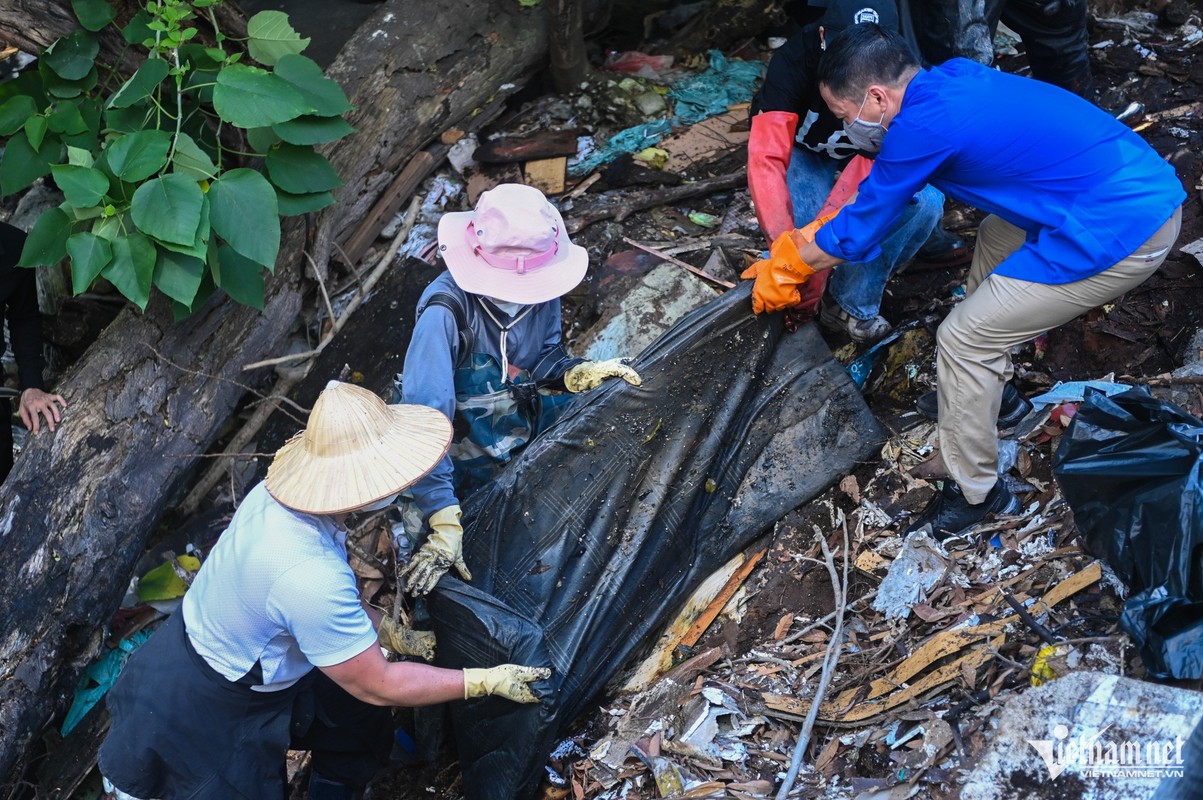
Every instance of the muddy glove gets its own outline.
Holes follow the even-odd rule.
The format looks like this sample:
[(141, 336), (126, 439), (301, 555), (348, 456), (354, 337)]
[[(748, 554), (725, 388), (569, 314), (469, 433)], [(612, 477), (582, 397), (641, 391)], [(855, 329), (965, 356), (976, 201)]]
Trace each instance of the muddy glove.
[(831, 217), (820, 217), (803, 228), (785, 232), (776, 238), (771, 246), (769, 258), (753, 264), (741, 274), (741, 278), (755, 279), (752, 295), (753, 310), (755, 314), (777, 311), (800, 304), (802, 298), (799, 287), (807, 282), (817, 272), (801, 258), (799, 248), (805, 244), (812, 242), (817, 231)]
[(430, 592), (445, 573), (454, 566), (462, 579), (470, 582), (472, 577), (462, 557), (462, 527), (460, 523), (461, 510), (459, 505), (452, 505), (433, 513), (429, 519), (431, 533), (400, 576), (404, 591), (412, 595), (424, 595)]
[(529, 684), (534, 681), (548, 679), (551, 675), (551, 670), (547, 668), (537, 668), (512, 664), (504, 664), (486, 669), (464, 669), (465, 699), (490, 695), (498, 696), (520, 703), (536, 703), (541, 702), (531, 690)]
[(620, 359), (611, 359), (597, 362), (588, 361), (578, 364), (567, 371), (564, 376), (564, 383), (567, 390), (573, 393), (579, 393), (595, 388), (601, 384), (604, 379), (620, 377), (628, 383), (636, 386), (641, 385), (641, 379), (636, 371)]
[(433, 631), (421, 631), (410, 628), (400, 627), (388, 616), (382, 618), (381, 623), (377, 630), (380, 645), (398, 655), (418, 657), (426, 661), (434, 661), (436, 641)]

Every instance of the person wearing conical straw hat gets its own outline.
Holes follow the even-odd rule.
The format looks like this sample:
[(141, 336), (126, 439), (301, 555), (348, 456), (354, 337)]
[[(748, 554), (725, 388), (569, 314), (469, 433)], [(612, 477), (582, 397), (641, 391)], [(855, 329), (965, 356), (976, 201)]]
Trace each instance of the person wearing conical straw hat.
[(285, 756), (289, 747), (311, 751), (310, 800), (355, 797), (388, 759), (393, 739), (390, 706), (421, 706), (488, 694), (523, 703), (540, 702), (531, 684), (550, 676), (550, 669), (515, 665), (459, 670), (386, 660), (380, 648), (397, 629), (375, 628), (380, 616), (359, 600), (355, 577), (347, 561), (344, 522), (349, 513), (383, 508), (442, 459), (452, 436), (450, 425), (443, 414), (424, 406), (386, 404), (371, 391), (332, 380), (318, 398), (305, 429), (279, 449), (264, 480), (250, 491), (201, 567), (178, 612), (132, 656), (107, 698), (112, 723), (98, 756), (102, 774), (122, 798), (174, 798), (282, 797), (286, 791)]
[(589, 259), (585, 249), (571, 242), (560, 213), (538, 189), (520, 184), (501, 184), (481, 194), (473, 211), (444, 214), (438, 226), (439, 251), (448, 269), (425, 290), (417, 307), (417, 318), (398, 392), (402, 401), (434, 407), (454, 421), (456, 433), (449, 453), (430, 474), (413, 486), (413, 501), (401, 504), (406, 529), (415, 539), (431, 531), (401, 577), (405, 591), (424, 596), (453, 565), (465, 581), (472, 578), (463, 560), (460, 498), (489, 481), (541, 431), (552, 423), (572, 394), (595, 388), (608, 378), (619, 378), (639, 386), (638, 373), (619, 358), (596, 362), (570, 357), (561, 346), (561, 298), (585, 277)]

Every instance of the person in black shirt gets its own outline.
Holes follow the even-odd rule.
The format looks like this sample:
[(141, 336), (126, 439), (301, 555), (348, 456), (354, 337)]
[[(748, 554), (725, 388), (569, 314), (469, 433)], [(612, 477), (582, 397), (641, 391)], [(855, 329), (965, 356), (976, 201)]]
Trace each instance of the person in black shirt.
[[(3, 307), (13, 353), (17, 363), (20, 389), (19, 412), (24, 425), (34, 434), (40, 433), (43, 423), (51, 433), (62, 420), (61, 411), (67, 407), (65, 399), (58, 394), (44, 392), (43, 371), (45, 364), (41, 331), (41, 320), (37, 300), (35, 271), (17, 266), (25, 241), (25, 233), (11, 225), (0, 223), (0, 303)], [(0, 399), (0, 481), (5, 480), (13, 465), (12, 409), (7, 398)], [(0, 338), (0, 352), (8, 345)]]
[[(826, 41), (847, 27), (872, 22), (897, 31), (900, 14), (893, 0), (831, 0), (822, 19), (807, 26), (774, 53), (762, 87), (752, 101), (747, 180), (759, 223), (770, 243), (787, 230), (804, 226), (817, 217), (842, 170), (850, 175), (867, 173), (868, 162), (854, 157), (875, 155), (849, 140), (841, 124), (820, 97), (816, 73)], [(879, 314), (887, 279), (917, 255), (923, 261), (948, 267), (969, 262), (969, 246), (937, 225), (943, 216), (943, 194), (929, 185), (916, 194), (907, 210), (883, 242), (878, 254), (855, 269), (834, 272), (824, 293), (821, 279), (803, 297), (802, 310), (812, 311), (822, 295), (820, 322), (830, 329), (846, 332), (857, 343), (871, 343), (889, 334), (893, 326)]]

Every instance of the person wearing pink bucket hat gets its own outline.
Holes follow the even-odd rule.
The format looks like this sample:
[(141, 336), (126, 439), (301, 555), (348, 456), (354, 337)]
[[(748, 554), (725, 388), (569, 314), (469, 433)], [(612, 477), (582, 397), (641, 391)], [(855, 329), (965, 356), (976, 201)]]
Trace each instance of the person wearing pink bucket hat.
[(463, 558), (460, 498), (489, 480), (559, 414), (572, 394), (594, 388), (607, 378), (618, 377), (639, 386), (639, 375), (620, 359), (592, 362), (569, 356), (561, 344), (561, 296), (579, 284), (588, 269), (588, 252), (570, 241), (561, 214), (538, 189), (520, 184), (502, 184), (481, 194), (473, 211), (445, 213), (438, 227), (439, 252), (448, 268), (423, 293), (395, 400), (437, 408), (453, 421), (455, 431), (450, 451), (430, 474), (415, 484), (400, 508), (406, 532), (415, 542), (428, 530), (425, 541), (400, 576), (405, 592), (426, 595), (453, 565), (464, 580), (472, 579)]

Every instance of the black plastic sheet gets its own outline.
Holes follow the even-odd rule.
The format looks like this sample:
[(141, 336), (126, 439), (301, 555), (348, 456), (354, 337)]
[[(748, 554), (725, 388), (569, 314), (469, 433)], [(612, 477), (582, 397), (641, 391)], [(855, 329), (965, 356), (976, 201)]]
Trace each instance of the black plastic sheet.
[(1108, 398), (1095, 392), (1083, 403), (1054, 456), (1054, 472), (1073, 511), (1076, 525), (1085, 536), (1091, 552), (1105, 560), (1131, 589), (1120, 623), (1138, 644), (1146, 669), (1157, 678), (1197, 679), (1203, 677), (1203, 572), (1200, 560), (1203, 549), (1203, 487), (1199, 481), (1203, 453), (1203, 423), (1177, 406), (1156, 399), (1140, 388)]
[(748, 282), (688, 316), (633, 362), (643, 379), (641, 388), (616, 380), (578, 399), (555, 425), (530, 445), (497, 479), (465, 502), (465, 557), (475, 579), (470, 585), (446, 576), (429, 599), (441, 666), (460, 667), (509, 662), (552, 666), (554, 676), (538, 688), (546, 700), (539, 706), (521, 706), (491, 697), (452, 705), (450, 712), (468, 799), (503, 800), (535, 796), (552, 744), (636, 650), (654, 634), (699, 583), (789, 511), (817, 494), (874, 451), (884, 437), (846, 373), (811, 325), (783, 338), (781, 316), (752, 317)]

